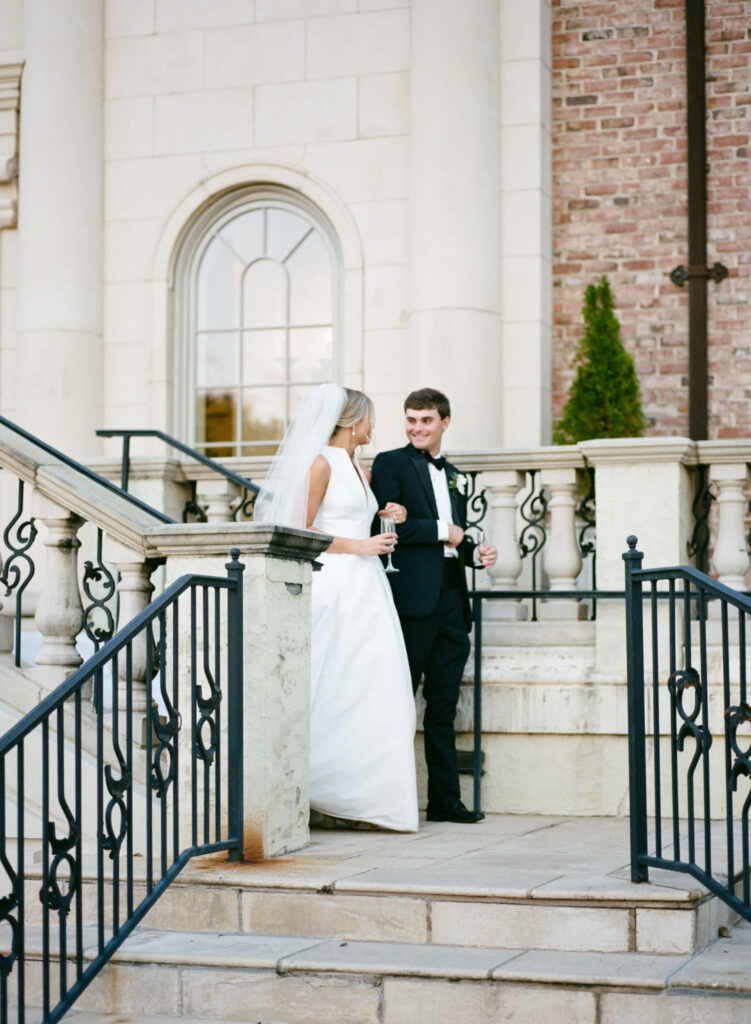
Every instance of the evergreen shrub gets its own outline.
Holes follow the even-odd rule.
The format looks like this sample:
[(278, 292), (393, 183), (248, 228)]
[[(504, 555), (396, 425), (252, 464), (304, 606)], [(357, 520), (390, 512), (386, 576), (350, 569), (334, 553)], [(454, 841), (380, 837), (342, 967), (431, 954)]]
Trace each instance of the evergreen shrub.
[(568, 399), (552, 435), (555, 444), (574, 444), (580, 441), (599, 438), (637, 437), (642, 435), (645, 426), (640, 397), (640, 389), (633, 362), (620, 341), (620, 324), (613, 310), (613, 298), (607, 277), (603, 276), (598, 282), (587, 287), (582, 313), (585, 330), (577, 345), (573, 363), (577, 371), (568, 393)]

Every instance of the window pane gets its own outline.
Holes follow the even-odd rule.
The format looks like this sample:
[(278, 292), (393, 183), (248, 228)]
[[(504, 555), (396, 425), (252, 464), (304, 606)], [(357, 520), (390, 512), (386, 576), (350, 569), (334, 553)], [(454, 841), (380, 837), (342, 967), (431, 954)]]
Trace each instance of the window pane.
[(281, 327), (287, 324), (287, 284), (285, 271), (280, 264), (264, 258), (251, 265), (245, 274), (243, 295), (245, 327)]
[(235, 252), (245, 266), (264, 255), (263, 246), (263, 211), (258, 209), (244, 213), (230, 221), (221, 230), (220, 235)]
[(290, 274), (290, 323), (294, 325), (331, 324), (333, 320), (333, 310), (332, 291), (333, 284), (331, 258), (321, 235), (316, 231), (311, 234), (292, 255), (285, 264)]
[(278, 440), (283, 436), (285, 423), (284, 406), (285, 402), (284, 388), (243, 388), (243, 409), (242, 438), (243, 442)]
[[(234, 442), (236, 435), (236, 392), (228, 390), (200, 391), (196, 393), (196, 443), (200, 446), (225, 442)], [(231, 444), (224, 447), (212, 449), (212, 454), (227, 456), (234, 454), (234, 449)]]
[(290, 381), (321, 381), (331, 379), (333, 374), (333, 329), (328, 328), (302, 328), (290, 329)]
[(244, 266), (222, 239), (217, 236), (207, 247), (200, 264), (197, 281), (197, 326), (199, 330), (224, 329), (237, 326), (239, 321), (239, 307), (240, 285)]
[(238, 364), (238, 336), (234, 332), (225, 334), (198, 334), (196, 345), (196, 384), (198, 388), (234, 387), (237, 383), (239, 371)]
[(267, 212), (267, 246), (266, 255), (280, 261), (284, 261), (305, 235), (314, 227), (307, 219), (288, 211), (270, 208)]
[(260, 330), (244, 333), (243, 338), (243, 385), (254, 384), (284, 383), (286, 376), (285, 330)]
[(299, 405), (303, 398), (312, 390), (312, 386), (291, 386), (289, 389), (289, 397), (290, 419), (293, 420), (296, 416)]

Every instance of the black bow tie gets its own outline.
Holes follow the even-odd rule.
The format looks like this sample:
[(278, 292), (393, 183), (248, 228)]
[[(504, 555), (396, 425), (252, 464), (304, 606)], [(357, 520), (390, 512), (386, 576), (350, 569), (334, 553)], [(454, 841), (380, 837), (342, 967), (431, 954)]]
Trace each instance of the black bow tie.
[(426, 450), (423, 450), (423, 454), (427, 461), (433, 465), (436, 469), (440, 471), (444, 470), (446, 463), (446, 458), (442, 456), (434, 457)]

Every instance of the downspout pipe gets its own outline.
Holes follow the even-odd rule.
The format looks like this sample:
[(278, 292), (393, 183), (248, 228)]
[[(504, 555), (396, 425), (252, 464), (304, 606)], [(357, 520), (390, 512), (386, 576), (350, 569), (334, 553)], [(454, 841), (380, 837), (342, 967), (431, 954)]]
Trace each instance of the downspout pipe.
[(718, 283), (727, 276), (727, 268), (716, 262), (712, 268), (707, 267), (707, 214), (706, 181), (707, 176), (706, 131), (705, 7), (704, 0), (686, 0), (687, 155), (688, 217), (688, 267), (681, 265), (670, 273), (671, 280), (678, 285), (688, 284), (689, 437), (694, 440), (705, 440), (708, 436), (708, 368), (707, 281), (711, 277)]

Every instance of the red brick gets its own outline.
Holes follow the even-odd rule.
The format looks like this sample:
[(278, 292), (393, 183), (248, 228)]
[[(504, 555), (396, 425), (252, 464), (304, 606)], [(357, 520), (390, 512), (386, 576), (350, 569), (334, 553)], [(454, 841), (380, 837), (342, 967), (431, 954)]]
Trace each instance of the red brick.
[[(553, 386), (554, 420), (559, 414), (572, 378), (571, 355), (581, 331), (580, 312), (584, 287), (605, 272), (610, 278), (626, 346), (636, 355), (649, 434), (687, 433), (687, 292), (670, 283), (669, 270), (687, 260), (684, 0), (622, 0), (618, 4), (592, 0), (553, 0), (553, 197), (554, 237)], [(751, 285), (751, 117), (751, 34), (746, 3), (709, 0), (706, 6), (708, 51), (707, 120), (709, 262), (720, 259), (729, 267), (730, 278), (709, 288), (710, 437), (751, 436), (751, 364), (748, 337)], [(566, 106), (566, 97), (596, 96), (595, 103)], [(639, 26), (649, 29), (646, 36), (633, 32)]]

